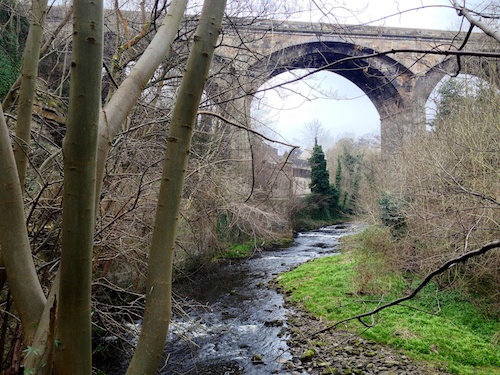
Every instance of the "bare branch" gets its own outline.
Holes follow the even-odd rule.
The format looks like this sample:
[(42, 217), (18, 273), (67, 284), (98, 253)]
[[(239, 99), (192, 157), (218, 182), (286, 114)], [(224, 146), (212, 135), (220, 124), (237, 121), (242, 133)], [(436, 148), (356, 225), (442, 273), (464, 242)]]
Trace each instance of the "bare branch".
[(500, 202), (495, 199), (492, 197), (469, 189), (461, 184), (453, 174), (446, 170), (446, 169), (440, 162), (436, 160), (437, 163), (440, 168), (445, 174), (449, 176), (452, 181), (456, 184), (458, 188), (467, 194), (469, 194), (476, 197), (490, 202), (496, 205), (500, 206)]
[(470, 24), (475, 26), (479, 28), (487, 35), (494, 39), (498, 42), (500, 42), (500, 32), (495, 30), (481, 20), (475, 18), (467, 8), (463, 7), (458, 4), (457, 0), (453, 0), (453, 5), (456, 10), (458, 15), (464, 17), (468, 20)]
[(198, 111), (198, 115), (208, 115), (213, 116), (227, 123), (228, 124), (247, 131), (263, 139), (271, 142), (280, 144), (294, 149), (299, 147), (269, 138), (262, 134), (256, 131), (232, 121), (226, 118), (221, 115), (211, 111)]

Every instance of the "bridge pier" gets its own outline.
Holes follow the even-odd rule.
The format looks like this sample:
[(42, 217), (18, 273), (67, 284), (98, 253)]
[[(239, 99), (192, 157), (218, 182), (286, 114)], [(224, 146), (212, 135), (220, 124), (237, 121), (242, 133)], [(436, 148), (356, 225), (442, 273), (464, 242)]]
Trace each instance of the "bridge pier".
[(413, 137), (422, 137), (425, 133), (426, 116), (425, 107), (425, 98), (421, 97), (417, 97), (410, 100), (406, 100), (400, 104), (394, 104), (385, 108), (381, 115), (381, 147), (383, 159), (397, 158), (400, 153), (404, 151), (405, 146)]

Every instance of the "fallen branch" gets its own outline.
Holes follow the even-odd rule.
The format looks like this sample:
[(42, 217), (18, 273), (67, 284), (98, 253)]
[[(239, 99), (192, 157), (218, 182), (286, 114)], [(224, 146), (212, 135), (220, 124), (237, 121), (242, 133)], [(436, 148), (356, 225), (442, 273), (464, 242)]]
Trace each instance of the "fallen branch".
[(336, 327), (341, 324), (355, 319), (365, 326), (368, 325), (362, 321), (362, 318), (371, 316), (389, 307), (398, 305), (402, 302), (409, 300), (416, 296), (433, 278), (459, 263), (463, 263), (471, 258), (482, 255), (495, 248), (500, 248), (500, 240), (495, 240), (485, 245), (480, 248), (466, 253), (456, 258), (449, 260), (440, 267), (428, 274), (425, 278), (417, 287), (413, 292), (406, 296), (395, 300), (379, 307), (369, 312), (350, 317), (339, 321), (331, 325), (312, 334), (311, 337), (313, 337)]

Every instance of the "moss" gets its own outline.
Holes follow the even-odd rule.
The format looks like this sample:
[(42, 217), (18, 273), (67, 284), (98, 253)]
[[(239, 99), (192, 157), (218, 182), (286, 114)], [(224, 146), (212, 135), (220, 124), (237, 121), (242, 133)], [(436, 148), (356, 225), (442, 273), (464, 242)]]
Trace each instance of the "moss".
[(302, 362), (310, 362), (316, 355), (316, 351), (313, 349), (307, 349), (301, 356), (300, 358)]

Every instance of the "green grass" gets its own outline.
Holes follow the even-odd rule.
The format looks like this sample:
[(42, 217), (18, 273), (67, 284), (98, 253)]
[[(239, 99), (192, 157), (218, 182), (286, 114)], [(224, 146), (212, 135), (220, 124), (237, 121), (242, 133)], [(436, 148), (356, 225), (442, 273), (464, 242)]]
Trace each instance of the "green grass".
[(255, 246), (253, 242), (249, 242), (247, 243), (230, 245), (225, 251), (217, 255), (215, 259), (243, 259), (248, 258), (252, 255), (255, 250)]
[(255, 243), (261, 243), (263, 247), (268, 249), (277, 248), (282, 248), (290, 246), (293, 242), (293, 238), (283, 238), (267, 242), (259, 241), (248, 241), (244, 243), (232, 244), (215, 256), (215, 259), (228, 259), (232, 260), (237, 259), (245, 259), (251, 257), (254, 253), (258, 247)]
[[(500, 331), (500, 322), (486, 317), (480, 312), (458, 291), (440, 291), (434, 283), (424, 288), (416, 298), (404, 304), (411, 307), (398, 306), (386, 309), (374, 317), (375, 325), (368, 330), (356, 321), (349, 322), (348, 327), (375, 341), (386, 344), (402, 350), (409, 356), (418, 361), (424, 361), (450, 372), (458, 374), (480, 374), (489, 375), (500, 374), (500, 346), (498, 342)], [(290, 294), (291, 300), (303, 305), (307, 311), (318, 317), (322, 317), (334, 322), (361, 313), (369, 311), (381, 304), (402, 296), (408, 283), (397, 275), (385, 275), (381, 280), (386, 290), (385, 294), (367, 295), (358, 295), (356, 278), (355, 257), (349, 253), (341, 255), (323, 258), (306, 263), (292, 271), (279, 276), (279, 282), (284, 291)], [(366, 323), (371, 323), (371, 319), (366, 318)]]

